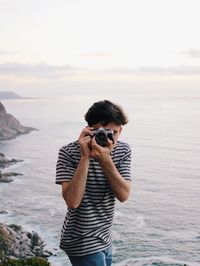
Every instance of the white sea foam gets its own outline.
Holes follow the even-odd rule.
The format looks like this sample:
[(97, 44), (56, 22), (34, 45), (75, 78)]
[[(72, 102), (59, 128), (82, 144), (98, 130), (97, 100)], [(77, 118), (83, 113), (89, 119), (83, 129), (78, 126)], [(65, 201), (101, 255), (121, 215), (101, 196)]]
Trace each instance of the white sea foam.
[(162, 257), (150, 257), (144, 258), (128, 259), (121, 262), (113, 265), (114, 266), (151, 266), (200, 266), (200, 263), (184, 261), (182, 261), (167, 257)]

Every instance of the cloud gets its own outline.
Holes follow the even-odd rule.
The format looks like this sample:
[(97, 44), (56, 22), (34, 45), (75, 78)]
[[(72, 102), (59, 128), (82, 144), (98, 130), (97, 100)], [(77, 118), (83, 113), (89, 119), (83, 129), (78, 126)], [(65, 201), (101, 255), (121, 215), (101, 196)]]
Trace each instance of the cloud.
[(0, 55), (4, 55), (13, 54), (13, 52), (8, 51), (4, 50), (0, 50)]
[(191, 58), (200, 58), (200, 50), (191, 48), (190, 49), (182, 52), (182, 53)]
[(56, 65), (50, 65), (43, 63), (36, 64), (22, 63), (3, 63), (5, 64), (0, 64), (0, 74), (7, 75), (13, 75), (32, 76), (36, 76), (40, 77), (40, 76), (44, 77), (46, 76), (48, 77), (53, 75), (54, 77), (56, 76), (65, 75), (73, 72), (79, 69), (77, 68), (73, 68), (72, 66), (68, 65), (54, 66)]
[(149, 66), (132, 69), (121, 68), (105, 69), (90, 69), (74, 67), (70, 65), (51, 65), (44, 63), (35, 64), (25, 63), (2, 63), (0, 66), (0, 77), (3, 78), (7, 77), (11, 77), (19, 79), (23, 78), (46, 79), (60, 79), (83, 80), (94, 80), (109, 79), (113, 80), (122, 79), (133, 79), (138, 77), (142, 78), (157, 77), (157, 78), (179, 76), (200, 76), (200, 65), (195, 66), (189, 65), (183, 65), (167, 67), (153, 66)]
[(100, 58), (104, 58), (113, 57), (115, 56), (115, 54), (103, 52), (93, 52), (89, 53), (82, 53), (81, 56), (86, 57)]
[(16, 2), (13, 0), (0, 0), (0, 5), (3, 6), (8, 6)]
[(200, 64), (199, 66), (185, 65), (178, 65), (180, 66), (166, 67), (144, 67), (137, 70), (140, 72), (146, 74), (150, 74), (167, 75), (199, 75), (200, 73)]
[(21, 54), (17, 51), (13, 50), (5, 50), (0, 48), (0, 56), (9, 56), (13, 57), (14, 56), (19, 55)]
[(106, 71), (109, 73), (116, 74), (135, 75), (199, 75), (200, 73), (200, 65), (196, 66), (186, 65), (181, 65), (177, 66), (165, 67), (153, 66), (145, 67), (141, 67), (134, 69), (112, 69)]

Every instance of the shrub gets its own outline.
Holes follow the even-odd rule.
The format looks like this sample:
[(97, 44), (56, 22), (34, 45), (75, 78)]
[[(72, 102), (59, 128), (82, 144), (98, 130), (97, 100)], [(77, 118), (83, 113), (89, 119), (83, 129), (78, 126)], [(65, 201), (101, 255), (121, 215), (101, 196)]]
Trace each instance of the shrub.
[(10, 259), (8, 258), (3, 260), (5, 261), (0, 262), (0, 266), (50, 266), (50, 264), (46, 259), (38, 257), (31, 257), (33, 258), (21, 259)]

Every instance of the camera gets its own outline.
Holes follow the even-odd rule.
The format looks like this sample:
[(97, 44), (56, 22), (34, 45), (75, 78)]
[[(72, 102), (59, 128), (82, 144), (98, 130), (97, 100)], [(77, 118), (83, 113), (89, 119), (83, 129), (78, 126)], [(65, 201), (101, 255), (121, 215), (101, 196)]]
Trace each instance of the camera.
[(107, 146), (108, 142), (108, 138), (109, 139), (113, 142), (114, 145), (113, 133), (113, 130), (109, 129), (105, 129), (102, 127), (99, 128), (94, 130), (93, 131), (93, 136), (94, 136), (97, 143), (99, 145), (103, 147)]

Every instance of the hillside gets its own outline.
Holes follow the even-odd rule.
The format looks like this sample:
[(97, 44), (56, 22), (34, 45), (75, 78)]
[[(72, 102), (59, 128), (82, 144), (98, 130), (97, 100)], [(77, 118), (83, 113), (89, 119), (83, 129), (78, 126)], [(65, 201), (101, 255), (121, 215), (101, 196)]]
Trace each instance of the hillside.
[(25, 97), (22, 97), (11, 91), (0, 91), (0, 100), (9, 99), (22, 99)]
[(0, 141), (3, 140), (15, 138), (17, 135), (22, 134), (28, 133), (30, 131), (34, 129), (35, 128), (23, 126), (14, 116), (6, 112), (6, 110), (3, 104), (0, 101)]

